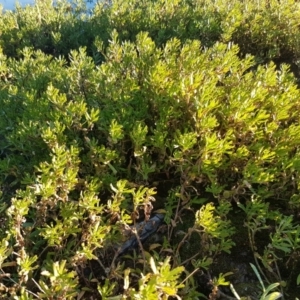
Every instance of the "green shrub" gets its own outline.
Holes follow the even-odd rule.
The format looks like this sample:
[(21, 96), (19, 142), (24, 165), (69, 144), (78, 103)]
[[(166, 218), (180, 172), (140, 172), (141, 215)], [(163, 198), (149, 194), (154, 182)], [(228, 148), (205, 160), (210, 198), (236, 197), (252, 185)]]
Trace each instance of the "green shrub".
[[(76, 295), (129, 298), (167, 299), (171, 297), (200, 297), (202, 292), (193, 276), (196, 272), (209, 269), (217, 256), (234, 248), (233, 234), (237, 230), (230, 221), (233, 202), (239, 203), (239, 213), (243, 213), (257, 267), (273, 289), (272, 281), (282, 282), (279, 272), (266, 276), (264, 270), (281, 259), (288, 264), (287, 254), (298, 255), (298, 229), (293, 219), (274, 208), (280, 203), (284, 209), (299, 210), (299, 90), (288, 66), (284, 64), (278, 69), (275, 64), (257, 65), (257, 58), (278, 58), (289, 50), (297, 57), (297, 28), (293, 27), (287, 36), (273, 29), (279, 18), (278, 4), (272, 1), (264, 19), (260, 19), (267, 31), (260, 34), (254, 16), (261, 9), (254, 2), (168, 1), (116, 1), (111, 5), (97, 4), (93, 15), (88, 16), (81, 2), (74, 9), (62, 0), (55, 8), (48, 2), (37, 1), (36, 6), (1, 14), (0, 59), (0, 179), (2, 192), (0, 206), (0, 278), (4, 279), (0, 286), (1, 296), (13, 299), (72, 299)], [(124, 261), (117, 258), (118, 248), (124, 241), (124, 230), (136, 234), (134, 227), (141, 217), (148, 218), (152, 212), (156, 185), (169, 179), (175, 186), (164, 191), (169, 196), (156, 205), (164, 215), (168, 230), (164, 239), (147, 247), (139, 243), (140, 254), (135, 252)], [(271, 229), (264, 253), (256, 251), (256, 232)], [(296, 3), (284, 1), (280, 25), (287, 26), (293, 8), (298, 13)], [(225, 279), (229, 270), (210, 282), (212, 295), (218, 291), (218, 286), (229, 284)], [(179, 227), (185, 209), (192, 210), (193, 220), (187, 220), (181, 237)], [(257, 56), (245, 55), (245, 42), (249, 37), (245, 28), (251, 32), (251, 52)], [(90, 263), (99, 265), (101, 275), (86, 273)], [(198, 245), (185, 258), (187, 240)], [(279, 46), (274, 42), (277, 33)], [(273, 222), (272, 230), (267, 222)]]

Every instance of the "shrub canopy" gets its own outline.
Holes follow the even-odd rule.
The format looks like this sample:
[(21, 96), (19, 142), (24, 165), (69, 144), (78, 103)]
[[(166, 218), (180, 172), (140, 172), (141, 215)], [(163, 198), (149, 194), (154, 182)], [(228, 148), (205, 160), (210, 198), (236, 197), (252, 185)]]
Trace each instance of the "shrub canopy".
[[(250, 238), (249, 246), (253, 251), (257, 265), (275, 264), (278, 259), (286, 259), (293, 254), (296, 258), (300, 246), (296, 222), (286, 213), (299, 209), (300, 133), (299, 101), (300, 97), (297, 80), (286, 63), (291, 63), (295, 69), (299, 61), (300, 9), (298, 1), (189, 1), (170, 0), (114, 1), (110, 3), (97, 3), (92, 12), (87, 12), (82, 0), (72, 4), (62, 0), (52, 7), (52, 1), (37, 1), (34, 7), (17, 8), (13, 11), (0, 14), (0, 180), (1, 184), (0, 275), (5, 280), (0, 285), (1, 294), (12, 299), (69, 299), (89, 293), (108, 299), (112, 296), (146, 299), (166, 299), (173, 296), (189, 299), (205, 292), (191, 276), (200, 269), (209, 269), (217, 256), (224, 252), (229, 253), (234, 245), (234, 232), (238, 231), (230, 221), (233, 208), (243, 214)], [(124, 240), (124, 230), (150, 216), (156, 209), (165, 214), (168, 236), (158, 243), (152, 243), (146, 252), (139, 242), (143, 262), (133, 255), (129, 263), (111, 255)], [(182, 239), (176, 238), (176, 230), (186, 209), (193, 209), (193, 219)], [(274, 225), (261, 256), (255, 250), (256, 231), (270, 230), (268, 221)], [(192, 232), (199, 234), (201, 247), (184, 259), (184, 242), (192, 236)], [(93, 273), (86, 275), (88, 261), (100, 264), (102, 276)], [(212, 282), (211, 295), (215, 293), (218, 286), (227, 284), (221, 273), (219, 279)], [(281, 280), (280, 274), (274, 273), (267, 281)], [(155, 209), (150, 205), (158, 191)], [(280, 204), (284, 212), (276, 210)]]

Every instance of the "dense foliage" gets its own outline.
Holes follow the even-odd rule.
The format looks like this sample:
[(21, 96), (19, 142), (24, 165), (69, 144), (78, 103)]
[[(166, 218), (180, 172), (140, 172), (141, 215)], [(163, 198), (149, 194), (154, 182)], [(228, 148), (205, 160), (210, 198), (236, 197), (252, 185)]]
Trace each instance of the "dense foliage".
[[(1, 189), (0, 216), (0, 294), (3, 299), (100, 299), (164, 299), (197, 299), (202, 296), (214, 299), (229, 292), (219, 287), (229, 284), (232, 270), (228, 269), (209, 277), (217, 258), (237, 247), (234, 237), (244, 223), (249, 238), (244, 240), (253, 255), (253, 269), (260, 280), (259, 299), (276, 299), (295, 288), (297, 273), (295, 267), (299, 258), (300, 236), (297, 214), (300, 208), (300, 113), (300, 91), (297, 86), (297, 79), (286, 64), (292, 64), (296, 75), (300, 57), (300, 3), (292, 0), (274, 1), (136, 0), (97, 4), (92, 12), (87, 12), (84, 3), (78, 1), (72, 5), (62, 0), (52, 7), (52, 1), (39, 0), (34, 7), (20, 8), (0, 14), (0, 185)], [(139, 237), (133, 225), (156, 212), (165, 213), (165, 232), (122, 257), (118, 257), (118, 248), (126, 239), (125, 230)], [(243, 218), (239, 226), (235, 226), (233, 220), (237, 214)], [(203, 288), (200, 277), (208, 278)], [(280, 272), (287, 266), (289, 274)], [(232, 292), (238, 297), (232, 285)]]

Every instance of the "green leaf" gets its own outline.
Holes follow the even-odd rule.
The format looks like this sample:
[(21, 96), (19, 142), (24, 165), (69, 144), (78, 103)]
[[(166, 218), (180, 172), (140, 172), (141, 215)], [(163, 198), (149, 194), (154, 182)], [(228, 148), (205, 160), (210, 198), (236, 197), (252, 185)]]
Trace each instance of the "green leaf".
[(278, 292), (274, 292), (268, 295), (263, 298), (260, 299), (262, 300), (274, 300), (278, 299), (282, 297), (282, 294)]

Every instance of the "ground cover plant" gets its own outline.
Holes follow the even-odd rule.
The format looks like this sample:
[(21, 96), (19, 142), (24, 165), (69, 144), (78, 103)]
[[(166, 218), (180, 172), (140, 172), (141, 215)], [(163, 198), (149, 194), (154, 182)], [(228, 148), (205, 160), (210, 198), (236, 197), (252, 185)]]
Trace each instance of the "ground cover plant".
[[(299, 213), (300, 127), (299, 105), (300, 93), (297, 83), (300, 30), (298, 24), (300, 9), (298, 1), (225, 1), (133, 0), (98, 3), (92, 12), (87, 12), (83, 2), (58, 1), (55, 7), (51, 1), (37, 1), (34, 7), (18, 8), (13, 12), (2, 12), (0, 19), (0, 185), (1, 189), (0, 216), (0, 295), (2, 299), (283, 299), (295, 299), (300, 293), (296, 285), (300, 283), (299, 253), (300, 245)], [(163, 225), (144, 242), (138, 229), (142, 221), (150, 222), (157, 214), (164, 215)], [(133, 236), (137, 246), (121, 253), (122, 245)], [(248, 277), (241, 281), (243, 268)], [(237, 263), (245, 255), (245, 263)]]

